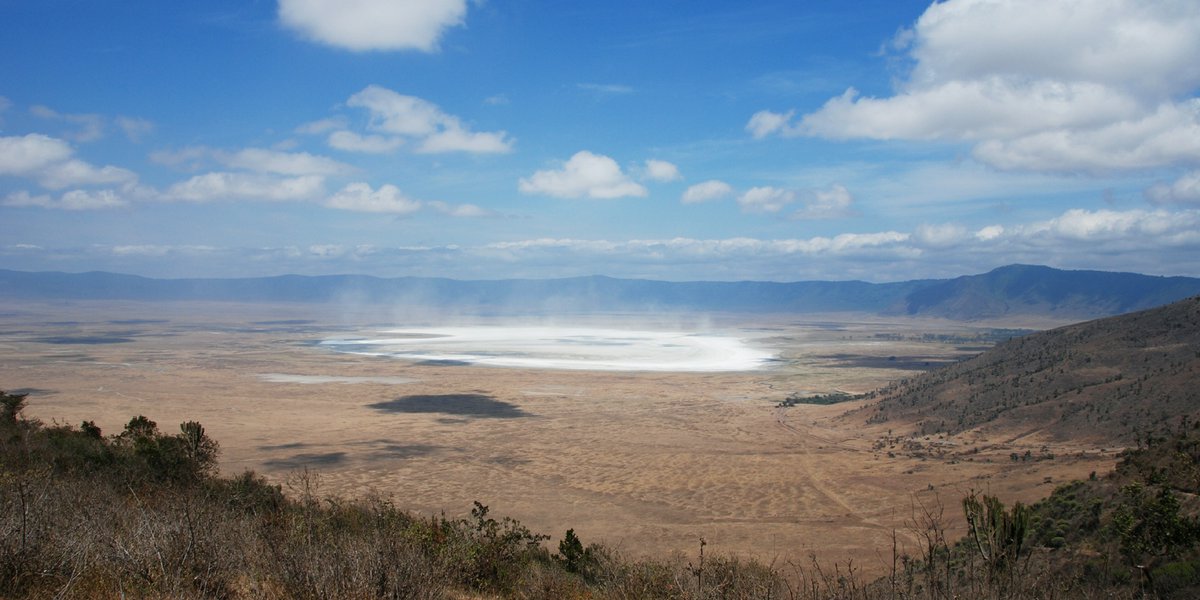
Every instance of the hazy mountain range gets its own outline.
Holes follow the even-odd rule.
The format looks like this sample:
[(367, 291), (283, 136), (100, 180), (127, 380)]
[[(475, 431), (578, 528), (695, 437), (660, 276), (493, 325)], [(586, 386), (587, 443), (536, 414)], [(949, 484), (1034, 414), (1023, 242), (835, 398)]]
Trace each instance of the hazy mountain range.
[(536, 280), (460, 280), (410, 277), (386, 278), (358, 275), (306, 276), (295, 275), (231, 279), (158, 279), (102, 272), (81, 273), (0, 271), (0, 298), (48, 299), (203, 300), (249, 302), (351, 302), (372, 304), (393, 303), (500, 313), (527, 314), (602, 311), (706, 311), (800, 313), (843, 311), (931, 316), (970, 320), (1017, 315), (1032, 315), (1074, 319), (1094, 318), (1154, 307), (1200, 293), (1200, 279), (1092, 271), (1065, 271), (1042, 266), (1010, 265), (981, 274), (942, 280), (918, 280), (878, 284), (859, 281), (752, 282), (675, 282), (613, 278), (601, 276)]

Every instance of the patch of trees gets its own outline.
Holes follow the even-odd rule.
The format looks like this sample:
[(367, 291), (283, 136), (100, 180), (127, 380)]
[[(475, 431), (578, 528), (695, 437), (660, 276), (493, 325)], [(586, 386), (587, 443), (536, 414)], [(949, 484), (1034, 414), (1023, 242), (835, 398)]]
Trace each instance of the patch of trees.
[(859, 395), (855, 395), (839, 391), (835, 391), (825, 394), (807, 395), (802, 395), (799, 393), (791, 393), (782, 401), (777, 404), (777, 407), (792, 407), (800, 404), (821, 405), (828, 405), (860, 399), (865, 396)]

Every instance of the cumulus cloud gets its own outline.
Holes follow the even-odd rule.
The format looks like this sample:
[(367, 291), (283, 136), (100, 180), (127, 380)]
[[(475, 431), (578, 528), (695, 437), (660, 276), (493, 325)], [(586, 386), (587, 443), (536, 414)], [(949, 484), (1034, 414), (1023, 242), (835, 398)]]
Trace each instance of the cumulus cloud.
[(74, 150), (65, 140), (34, 133), (22, 136), (0, 137), (0, 175), (10, 175), (35, 179), (45, 188), (56, 190), (74, 186), (99, 185), (133, 185), (138, 177), (129, 170), (113, 166), (98, 167), (79, 159), (73, 158)]
[(0, 137), (0, 174), (6, 175), (27, 176), (47, 167), (66, 160), (75, 152), (68, 143), (60, 139), (34, 133), (23, 136)]
[(347, 120), (341, 116), (337, 116), (304, 123), (294, 129), (295, 133), (306, 135), (315, 135), (324, 134), (335, 130), (344, 129), (347, 125)]
[(76, 142), (89, 142), (97, 140), (104, 136), (104, 119), (98, 114), (68, 114), (60, 113), (46, 106), (36, 105), (29, 109), (31, 114), (40, 118), (49, 120), (70, 123), (79, 128), (66, 136)]
[(473, 132), (457, 117), (444, 112), (436, 105), (418, 97), (405, 95), (377, 85), (372, 85), (348, 98), (347, 106), (366, 109), (370, 116), (369, 128), (379, 133), (421, 140), (416, 151), (426, 153), (462, 152), (477, 153), (506, 153), (511, 151), (513, 142), (505, 131), (491, 132)]
[(1058, 217), (1029, 225), (1017, 230), (1016, 234), (1030, 236), (1042, 234), (1066, 241), (1105, 242), (1162, 236), (1195, 241), (1200, 239), (1200, 229), (1188, 230), (1180, 226), (1194, 227), (1200, 224), (1200, 216), (1194, 211), (1183, 213), (1171, 213), (1161, 210), (1152, 211), (1134, 210), (1127, 211), (1070, 209)]
[(138, 143), (142, 141), (154, 131), (154, 123), (146, 119), (123, 116), (115, 118), (116, 125), (126, 137), (128, 139), (133, 142)]
[(966, 227), (948, 222), (947, 224), (922, 224), (916, 227), (913, 233), (913, 240), (925, 247), (936, 248), (941, 248), (954, 246), (970, 239), (970, 235)]
[(777, 113), (767, 110), (762, 110), (752, 115), (745, 128), (756, 139), (761, 139), (775, 133), (781, 133), (785, 135), (791, 135), (795, 133), (794, 125), (789, 124), (794, 115), (794, 110), (786, 113)]
[(173, 201), (204, 202), (234, 200), (294, 201), (314, 199), (324, 193), (324, 177), (317, 175), (307, 175), (296, 177), (284, 177), (254, 173), (213, 172), (195, 176), (185, 181), (174, 184), (160, 197), (164, 200)]
[(647, 194), (646, 188), (631, 180), (614, 160), (607, 156), (594, 154), (587, 151), (579, 151), (558, 169), (537, 171), (529, 177), (520, 179), (518, 185), (519, 192), (530, 194), (540, 194), (563, 198), (586, 198), (605, 199), (633, 196), (641, 197)]
[(1006, 230), (1002, 225), (990, 225), (982, 228), (972, 234), (978, 241), (986, 242), (994, 240), (1004, 235)]
[(209, 148), (201, 146), (189, 146), (184, 148), (159, 150), (149, 153), (149, 159), (153, 162), (166, 166), (190, 170), (195, 170), (201, 168), (212, 153)]
[(654, 159), (649, 159), (645, 161), (644, 170), (644, 178), (651, 181), (666, 182), (674, 181), (682, 179), (682, 175), (676, 165), (666, 161)]
[(720, 180), (709, 180), (688, 187), (681, 196), (681, 202), (685, 204), (692, 204), (717, 200), (731, 196), (734, 191), (730, 185)]
[(436, 211), (449, 216), (459, 218), (478, 218), (495, 216), (494, 212), (473, 204), (468, 203), (455, 205), (439, 201), (430, 201), (427, 204)]
[(439, 41), (445, 30), (463, 23), (467, 9), (467, 0), (407, 0), (400, 2), (389, 0), (279, 0), (278, 14), (282, 23), (310, 40), (354, 51), (389, 50), (416, 50), (431, 52), (437, 50)]
[(463, 128), (458, 123), (447, 126), (443, 129), (424, 138), (417, 148), (418, 152), (431, 154), (451, 152), (462, 152), (486, 154), (491, 153), (506, 153), (512, 150), (512, 143), (505, 132), (471, 132)]
[(123, 168), (112, 166), (97, 167), (81, 160), (71, 159), (66, 161), (53, 164), (46, 167), (37, 174), (38, 181), (44, 187), (55, 190), (73, 186), (86, 185), (106, 185), (119, 184), (130, 185), (137, 181), (137, 176), (133, 172)]
[(129, 202), (123, 198), (115, 190), (100, 190), (96, 191), (82, 190), (71, 190), (56, 198), (46, 194), (32, 195), (22, 190), (10, 194), (3, 200), (3, 205), (13, 207), (36, 207), (49, 209), (70, 210), (91, 210), (117, 208), (128, 206)]
[(1144, 195), (1149, 202), (1156, 205), (1163, 205), (1175, 203), (1191, 204), (1200, 203), (1200, 171), (1194, 171), (1184, 175), (1171, 184), (1163, 183), (1158, 183), (1145, 190)]
[(778, 213), (786, 206), (796, 200), (797, 195), (795, 191), (768, 186), (752, 187), (738, 196), (737, 202), (745, 213)]
[(1090, 128), (1072, 129), (1059, 128), (1046, 130), (1012, 139), (993, 139), (984, 141), (975, 147), (974, 156), (984, 162), (1002, 169), (1065, 171), (1102, 171), (1145, 168), (1183, 164), (1200, 164), (1200, 99), (1176, 104), (1164, 103), (1152, 112), (1138, 117)]
[(349, 211), (403, 215), (410, 214), (420, 209), (422, 205), (419, 201), (406, 197), (396, 186), (389, 184), (382, 185), (374, 191), (368, 183), (359, 183), (351, 183), (325, 201), (327, 207)]
[(852, 207), (854, 199), (851, 193), (844, 186), (836, 184), (827, 190), (817, 190), (813, 192), (804, 201), (804, 207), (794, 212), (791, 218), (798, 219), (829, 219), (846, 217), (854, 214)]
[[(793, 219), (815, 220), (841, 218), (855, 215), (852, 205), (854, 201), (853, 195), (842, 185), (836, 184), (826, 190), (804, 190), (800, 191), (769, 186), (752, 187), (739, 195), (737, 201), (744, 213), (773, 214), (779, 213), (788, 206), (798, 202), (802, 206), (788, 216)], [(719, 197), (727, 194), (732, 190), (722, 182), (716, 181), (710, 186), (708, 181), (688, 189), (684, 195), (684, 202), (688, 203), (689, 193), (693, 201), (700, 201), (695, 198)]]
[(1007, 0), (949, 0), (932, 4), (911, 28), (896, 38), (897, 45), (906, 51), (914, 66), (893, 95), (879, 98), (860, 95), (853, 89), (828, 101), (823, 107), (795, 121), (793, 113), (759, 112), (752, 116), (746, 128), (755, 137), (809, 135), (835, 139), (942, 140), (971, 142), (976, 160), (1001, 169), (1090, 172), (1196, 164), (1200, 159), (1200, 107), (1191, 95), (1200, 83), (1200, 4), (1185, 2), (1144, 3), (1133, 0)]
[(329, 158), (302, 152), (286, 152), (257, 148), (247, 148), (232, 153), (222, 152), (214, 152), (216, 160), (227, 167), (265, 173), (296, 176), (307, 175), (335, 175), (353, 172), (354, 168), (348, 165)]
[(404, 144), (404, 139), (396, 136), (384, 136), (371, 134), (363, 135), (347, 130), (338, 130), (329, 134), (327, 142), (330, 147), (349, 152), (376, 154), (390, 153)]

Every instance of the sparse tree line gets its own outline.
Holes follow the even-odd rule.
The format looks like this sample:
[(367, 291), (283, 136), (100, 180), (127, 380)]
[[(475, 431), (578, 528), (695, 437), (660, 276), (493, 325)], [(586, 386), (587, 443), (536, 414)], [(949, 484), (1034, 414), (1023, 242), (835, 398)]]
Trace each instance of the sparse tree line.
[(120, 433), (105, 435), (90, 421), (78, 427), (43, 423), (23, 416), (25, 395), (0, 393), (0, 598), (389, 598), (791, 599), (1085, 598), (1194, 597), (1200, 590), (1200, 525), (1195, 517), (1200, 489), (1200, 433), (1186, 422), (1173, 437), (1146, 435), (1144, 447), (1130, 452), (1113, 475), (1063, 486), (1035, 506), (1006, 506), (997, 498), (971, 492), (960, 505), (968, 534), (958, 542), (946, 538), (947, 525), (961, 513), (926, 495), (913, 499), (908, 527), (893, 534), (893, 548), (879, 550), (892, 567), (884, 577), (866, 577), (855, 563), (828, 566), (817, 559), (764, 562), (713, 553), (702, 540), (696, 554), (634, 560), (598, 544), (586, 544), (570, 529), (556, 545), (512, 519), (495, 517), (478, 501), (466, 519), (415, 516), (376, 494), (350, 499), (322, 494), (319, 474), (304, 470), (275, 485), (250, 472), (224, 478), (216, 473), (219, 447), (198, 422), (183, 423), (175, 434), (138, 415)]

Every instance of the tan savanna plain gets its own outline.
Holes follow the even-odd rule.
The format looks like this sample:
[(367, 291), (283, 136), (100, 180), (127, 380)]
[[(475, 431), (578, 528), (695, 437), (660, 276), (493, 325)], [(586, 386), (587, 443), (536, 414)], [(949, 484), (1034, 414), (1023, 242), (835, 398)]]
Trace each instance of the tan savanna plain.
[[(1024, 432), (896, 441), (911, 429), (904, 423), (867, 424), (841, 415), (859, 404), (776, 406), (792, 392), (864, 392), (982, 349), (974, 337), (996, 325), (853, 315), (723, 315), (690, 320), (714, 331), (736, 332), (775, 352), (779, 359), (765, 370), (722, 373), (609, 372), (524, 369), (428, 364), (331, 352), (315, 343), (333, 337), (370, 336), (390, 327), (439, 324), (430, 316), (310, 305), (253, 305), (216, 303), (10, 302), (0, 308), (0, 390), (30, 392), (28, 415), (72, 426), (91, 419), (107, 434), (117, 433), (132, 416), (144, 414), (170, 433), (184, 420), (198, 420), (221, 445), (221, 471), (231, 475), (250, 468), (287, 487), (292, 475), (306, 468), (318, 473), (321, 493), (348, 496), (379, 492), (415, 514), (464, 516), (476, 500), (557, 540), (570, 527), (587, 543), (601, 542), (632, 556), (695, 553), (704, 537), (708, 551), (752, 557), (768, 562), (819, 560), (881, 573), (891, 567), (893, 531), (902, 552), (915, 553), (914, 515), (941, 506), (952, 537), (961, 532), (960, 498), (971, 490), (987, 491), (1008, 502), (1038, 500), (1060, 483), (1110, 469), (1115, 449), (1047, 442)], [(577, 317), (572, 322), (671, 327), (687, 320), (610, 315)], [(1009, 456), (1028, 452), (1045, 460), (1013, 461)]]

